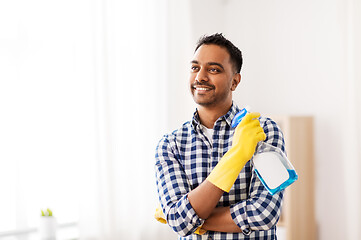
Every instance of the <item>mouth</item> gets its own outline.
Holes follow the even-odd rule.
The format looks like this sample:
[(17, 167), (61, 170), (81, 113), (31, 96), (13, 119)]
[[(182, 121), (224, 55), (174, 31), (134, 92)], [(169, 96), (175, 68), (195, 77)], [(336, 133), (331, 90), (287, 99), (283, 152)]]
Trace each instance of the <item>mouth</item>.
[(192, 88), (197, 91), (200, 92), (204, 92), (209, 91), (214, 89), (214, 88), (210, 86), (194, 85), (193, 84)]
[(196, 89), (198, 91), (208, 91), (212, 89), (209, 88), (196, 87), (193, 89)]

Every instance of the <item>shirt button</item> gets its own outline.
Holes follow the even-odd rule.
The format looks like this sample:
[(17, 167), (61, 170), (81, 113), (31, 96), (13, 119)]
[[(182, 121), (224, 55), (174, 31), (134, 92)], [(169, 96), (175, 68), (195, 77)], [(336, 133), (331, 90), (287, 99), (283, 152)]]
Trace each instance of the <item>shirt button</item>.
[(243, 230), (243, 233), (246, 235), (250, 235), (251, 234), (251, 230), (248, 228), (247, 228)]

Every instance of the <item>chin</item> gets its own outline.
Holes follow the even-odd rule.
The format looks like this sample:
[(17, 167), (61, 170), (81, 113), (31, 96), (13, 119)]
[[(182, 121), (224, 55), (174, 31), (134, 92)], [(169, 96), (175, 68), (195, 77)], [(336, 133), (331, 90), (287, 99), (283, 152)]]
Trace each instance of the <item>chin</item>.
[(195, 101), (196, 103), (197, 104), (204, 107), (210, 107), (216, 104), (212, 101)]

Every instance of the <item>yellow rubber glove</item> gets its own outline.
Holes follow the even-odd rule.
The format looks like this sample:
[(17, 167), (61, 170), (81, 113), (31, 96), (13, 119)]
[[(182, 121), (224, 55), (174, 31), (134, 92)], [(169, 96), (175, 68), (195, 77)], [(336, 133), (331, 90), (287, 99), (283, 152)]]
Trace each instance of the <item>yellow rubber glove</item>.
[(207, 180), (219, 188), (228, 193), (238, 176), (240, 172), (247, 162), (251, 159), (253, 155), (258, 142), (266, 139), (266, 136), (262, 128), (258, 119), (257, 118), (261, 115), (258, 113), (248, 113), (242, 120), (235, 130), (233, 138), (232, 146), (222, 158), (218, 163), (207, 178)]
[(166, 224), (167, 222), (161, 208), (160, 207), (159, 205), (156, 209), (154, 216), (157, 221), (163, 224)]
[[(167, 222), (160, 206), (159, 205), (156, 209), (154, 216), (157, 221), (161, 223), (166, 224)], [(205, 231), (207, 230), (205, 230), (200, 227), (198, 227), (194, 233), (199, 234), (197, 235), (202, 235), (207, 232)]]

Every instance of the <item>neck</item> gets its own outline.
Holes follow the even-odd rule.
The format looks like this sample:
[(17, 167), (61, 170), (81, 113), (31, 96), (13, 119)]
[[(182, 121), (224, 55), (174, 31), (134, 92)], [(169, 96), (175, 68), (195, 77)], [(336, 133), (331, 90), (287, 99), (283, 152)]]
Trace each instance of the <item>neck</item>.
[(198, 108), (197, 108), (200, 121), (204, 126), (210, 129), (213, 129), (214, 124), (218, 118), (226, 114), (229, 110), (231, 108), (232, 102), (225, 104), (222, 106), (213, 107), (205, 106), (198, 105)]

